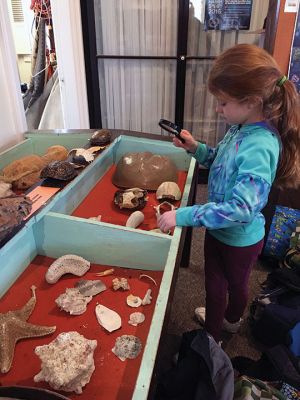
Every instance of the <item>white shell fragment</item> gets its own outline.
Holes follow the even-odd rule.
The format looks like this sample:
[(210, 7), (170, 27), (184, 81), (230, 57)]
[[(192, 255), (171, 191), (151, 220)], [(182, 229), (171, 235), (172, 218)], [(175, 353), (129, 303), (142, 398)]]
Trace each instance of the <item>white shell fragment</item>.
[(174, 210), (177, 208), (174, 205), (167, 201), (165, 201), (163, 202), (157, 206), (154, 206), (154, 208), (156, 211), (156, 216), (160, 216), (161, 215), (165, 212)]
[(132, 335), (122, 335), (116, 339), (115, 345), (112, 351), (121, 361), (125, 361), (126, 358), (132, 359), (136, 358), (139, 354), (141, 352), (142, 346), (141, 340), (137, 337)]
[(134, 211), (129, 217), (126, 222), (126, 227), (137, 228), (144, 220), (144, 214), (140, 211)]
[(148, 289), (142, 301), (142, 305), (146, 305), (151, 304), (152, 297), (151, 294), (152, 293), (151, 289)]
[(55, 390), (62, 390), (68, 392), (74, 392), (78, 394), (82, 394), (82, 389), (90, 380), (92, 374), (95, 369), (93, 354), (97, 344), (97, 340), (89, 340), (75, 331), (61, 333), (51, 342), (47, 345), (39, 346), (35, 347), (35, 352), (41, 360), (41, 370), (38, 374), (34, 376), (34, 382), (46, 381)]
[(61, 276), (67, 273), (70, 273), (77, 276), (82, 276), (89, 270), (90, 266), (90, 262), (79, 256), (70, 254), (72, 255), (65, 255), (60, 257), (53, 262), (48, 269), (46, 273), (45, 278), (48, 283), (53, 284), (59, 280)]
[(67, 312), (71, 315), (79, 315), (83, 314), (86, 310), (87, 308), (87, 304), (92, 300), (92, 296), (87, 297), (80, 293), (80, 291), (76, 288), (67, 288), (65, 292), (66, 293), (61, 294), (55, 301), (58, 306), (63, 310)]
[(161, 183), (156, 192), (156, 197), (158, 200), (165, 199), (172, 201), (176, 201), (181, 199), (181, 191), (177, 183), (169, 181), (168, 181)]
[(83, 296), (94, 296), (98, 294), (107, 289), (106, 285), (100, 280), (78, 280), (80, 281), (76, 282), (75, 286)]
[(127, 295), (127, 300), (126, 300), (128, 305), (131, 307), (139, 307), (142, 303), (142, 299), (140, 297), (132, 295), (131, 293), (128, 297)]
[(143, 323), (145, 320), (145, 315), (143, 313), (139, 312), (135, 312), (131, 314), (130, 313), (130, 318), (128, 322), (130, 325), (137, 326), (139, 324)]
[(122, 278), (116, 277), (118, 278), (114, 278), (112, 281), (113, 286), (112, 286), (115, 291), (120, 289), (124, 291), (127, 290), (131, 289), (130, 288), (128, 281), (126, 278)]
[(145, 274), (140, 274), (139, 279), (146, 278), (150, 280), (154, 283), (155, 286), (157, 286), (157, 284), (154, 278), (149, 275)]
[(95, 311), (98, 322), (101, 326), (109, 332), (115, 331), (121, 327), (122, 323), (120, 315), (116, 312), (100, 304), (96, 306)]

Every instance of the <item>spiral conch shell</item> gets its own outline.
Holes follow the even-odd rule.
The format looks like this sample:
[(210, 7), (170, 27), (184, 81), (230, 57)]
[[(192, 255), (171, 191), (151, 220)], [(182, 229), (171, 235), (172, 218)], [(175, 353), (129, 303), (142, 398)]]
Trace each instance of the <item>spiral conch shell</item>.
[(48, 283), (53, 284), (59, 280), (61, 276), (65, 274), (70, 273), (77, 276), (82, 276), (89, 270), (90, 266), (90, 262), (79, 256), (70, 254), (71, 255), (65, 255), (60, 257), (53, 262), (48, 269), (46, 273), (45, 278)]

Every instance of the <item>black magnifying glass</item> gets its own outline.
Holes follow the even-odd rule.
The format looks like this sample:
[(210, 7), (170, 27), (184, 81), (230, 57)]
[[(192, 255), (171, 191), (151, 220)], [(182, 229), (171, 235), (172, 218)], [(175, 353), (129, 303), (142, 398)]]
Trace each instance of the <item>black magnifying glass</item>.
[(182, 143), (185, 143), (185, 140), (180, 136), (181, 128), (177, 125), (176, 124), (164, 119), (160, 119), (159, 123), (158, 123), (161, 128), (176, 136)]

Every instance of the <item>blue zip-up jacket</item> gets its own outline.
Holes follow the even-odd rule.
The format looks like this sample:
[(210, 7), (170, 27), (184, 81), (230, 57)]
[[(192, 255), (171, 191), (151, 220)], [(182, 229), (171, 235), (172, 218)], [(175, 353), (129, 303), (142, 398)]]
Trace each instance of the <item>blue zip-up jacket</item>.
[(210, 169), (208, 184), (208, 200), (207, 204), (179, 208), (176, 212), (176, 226), (203, 226), (209, 229), (210, 234), (220, 241), (226, 244), (240, 247), (255, 244), (265, 236), (265, 220), (261, 212), (267, 202), (270, 189), (275, 176), (279, 156), (280, 144), (278, 135), (274, 129), (264, 122), (249, 124), (239, 126), (235, 125), (231, 127), (223, 139), (215, 149), (203, 144), (199, 144), (194, 156), (199, 163)]

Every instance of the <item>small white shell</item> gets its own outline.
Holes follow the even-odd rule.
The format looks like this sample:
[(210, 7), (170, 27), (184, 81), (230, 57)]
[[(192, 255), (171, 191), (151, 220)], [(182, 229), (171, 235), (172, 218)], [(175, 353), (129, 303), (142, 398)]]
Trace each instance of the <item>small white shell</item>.
[(138, 337), (131, 335), (122, 335), (116, 339), (114, 349), (113, 347), (112, 351), (121, 361), (125, 361), (126, 358), (132, 359), (136, 358), (139, 354), (142, 348), (142, 344), (140, 339)]
[(127, 295), (127, 300), (126, 300), (128, 305), (131, 307), (139, 307), (142, 303), (142, 299), (140, 297), (132, 295), (131, 293), (128, 297)]
[(97, 319), (99, 324), (109, 332), (111, 332), (120, 328), (122, 324), (120, 315), (116, 312), (100, 304), (96, 306), (95, 311)]
[(57, 282), (61, 276), (67, 273), (70, 273), (77, 276), (82, 276), (89, 270), (90, 266), (90, 262), (79, 256), (70, 254), (72, 255), (65, 255), (60, 257), (53, 262), (48, 269), (46, 273), (45, 278), (48, 283), (53, 284)]
[(126, 227), (137, 228), (144, 220), (144, 214), (140, 211), (136, 211), (132, 213), (127, 220), (126, 225)]
[(156, 197), (158, 200), (163, 199), (167, 199), (172, 201), (176, 201), (181, 199), (181, 192), (179, 187), (176, 182), (166, 181), (161, 184), (158, 188), (156, 192)]
[(92, 300), (92, 296), (87, 297), (80, 293), (80, 291), (76, 288), (67, 288), (65, 292), (66, 293), (61, 294), (55, 301), (58, 306), (63, 310), (67, 312), (71, 315), (79, 315), (83, 314), (86, 310), (87, 308), (87, 304)]
[(135, 312), (131, 314), (130, 315), (130, 320), (127, 322), (131, 325), (136, 326), (139, 324), (143, 323), (145, 320), (145, 315), (143, 313), (139, 312)]

